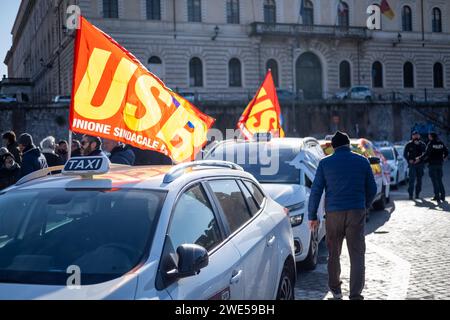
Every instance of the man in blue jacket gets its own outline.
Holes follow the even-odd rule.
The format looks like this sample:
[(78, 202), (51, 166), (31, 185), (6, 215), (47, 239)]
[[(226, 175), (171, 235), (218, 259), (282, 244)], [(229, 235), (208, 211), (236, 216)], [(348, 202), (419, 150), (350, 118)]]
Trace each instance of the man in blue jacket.
[(324, 189), (325, 191), (326, 229), (329, 256), (328, 261), (329, 288), (335, 299), (342, 299), (340, 275), (340, 256), (344, 237), (346, 240), (351, 262), (350, 287), (350, 299), (364, 299), (362, 293), (365, 283), (365, 235), (364, 231), (366, 218), (366, 211), (371, 206), (377, 191), (377, 187), (369, 161), (364, 157), (352, 152), (350, 148), (350, 140), (347, 134), (337, 132), (332, 139), (332, 145), (335, 151), (334, 155), (324, 158), (319, 164), (309, 200), (309, 213), (310, 227), (313, 231), (319, 227), (317, 212)]

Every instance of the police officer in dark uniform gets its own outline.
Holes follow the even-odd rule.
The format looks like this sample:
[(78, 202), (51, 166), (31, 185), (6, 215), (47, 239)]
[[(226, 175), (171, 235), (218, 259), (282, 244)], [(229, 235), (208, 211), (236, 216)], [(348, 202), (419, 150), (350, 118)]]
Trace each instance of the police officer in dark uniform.
[(415, 192), (416, 198), (420, 198), (420, 193), (422, 189), (422, 178), (424, 174), (424, 163), (422, 157), (424, 156), (426, 149), (425, 143), (420, 140), (420, 136), (419, 132), (415, 131), (412, 134), (412, 139), (405, 147), (404, 153), (404, 157), (407, 161), (409, 165), (409, 186), (408, 190), (409, 194), (409, 199), (413, 201), (414, 191), (415, 186)]
[(443, 183), (443, 163), (447, 158), (449, 154), (448, 149), (443, 142), (439, 140), (438, 135), (433, 132), (429, 134), (429, 139), (430, 141), (426, 148), (426, 152), (423, 158), (429, 165), (429, 175), (432, 181), (435, 197), (431, 200), (439, 202), (445, 200), (445, 189)]

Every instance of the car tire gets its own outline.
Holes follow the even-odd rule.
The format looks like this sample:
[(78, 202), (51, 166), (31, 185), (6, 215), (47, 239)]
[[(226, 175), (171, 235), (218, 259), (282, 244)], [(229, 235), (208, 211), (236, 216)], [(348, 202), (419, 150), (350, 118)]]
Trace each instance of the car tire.
[(295, 300), (295, 269), (293, 265), (291, 260), (287, 260), (285, 264), (282, 272), (277, 293), (277, 300)]
[(383, 188), (382, 194), (381, 198), (377, 201), (373, 203), (373, 208), (378, 211), (381, 211), (385, 209), (386, 207), (387, 200), (385, 192), (385, 188)]
[(315, 269), (317, 265), (318, 260), (319, 244), (318, 235), (318, 231), (314, 231), (316, 232), (311, 233), (310, 245), (309, 246), (307, 257), (302, 261), (298, 264), (300, 268), (304, 270), (311, 271)]
[(372, 102), (372, 97), (368, 96), (364, 98), (366, 99), (365, 100), (368, 102)]

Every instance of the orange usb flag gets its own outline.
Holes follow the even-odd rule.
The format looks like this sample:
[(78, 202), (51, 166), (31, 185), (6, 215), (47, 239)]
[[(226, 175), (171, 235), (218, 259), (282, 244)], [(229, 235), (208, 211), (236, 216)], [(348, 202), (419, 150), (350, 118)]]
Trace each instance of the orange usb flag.
[(275, 87), (272, 76), (271, 71), (269, 70), (263, 83), (256, 95), (246, 108), (238, 123), (238, 127), (242, 132), (246, 139), (251, 140), (256, 133), (272, 133), (280, 137), (284, 137), (284, 132), (282, 128), (282, 117), (279, 103)]
[(391, 20), (395, 17), (395, 13), (394, 12), (391, 8), (387, 0), (382, 0), (380, 6), (381, 13), (383, 14)]
[(110, 37), (84, 19), (80, 17), (80, 27), (77, 31), (73, 79), (72, 100), (70, 111), (70, 129), (75, 132), (119, 141), (143, 149), (153, 150), (168, 155), (177, 163), (192, 160), (207, 141), (207, 130), (215, 123), (213, 119), (202, 113), (187, 101), (166, 87), (163, 82), (150, 72), (130, 53)]

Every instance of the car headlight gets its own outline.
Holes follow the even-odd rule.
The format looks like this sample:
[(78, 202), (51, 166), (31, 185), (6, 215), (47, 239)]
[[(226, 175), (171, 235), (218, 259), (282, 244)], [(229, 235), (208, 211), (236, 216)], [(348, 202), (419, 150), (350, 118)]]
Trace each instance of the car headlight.
[[(290, 222), (292, 227), (295, 227), (302, 224), (304, 217), (304, 213), (300, 213), (302, 214), (297, 214), (290, 216)], [(288, 206), (286, 208), (289, 213), (293, 213), (294, 212), (299, 211), (305, 208), (305, 203), (304, 201), (290, 206)]]
[(302, 224), (304, 218), (304, 214), (302, 212), (302, 214), (291, 216), (290, 219), (291, 226), (294, 227), (298, 226)]

